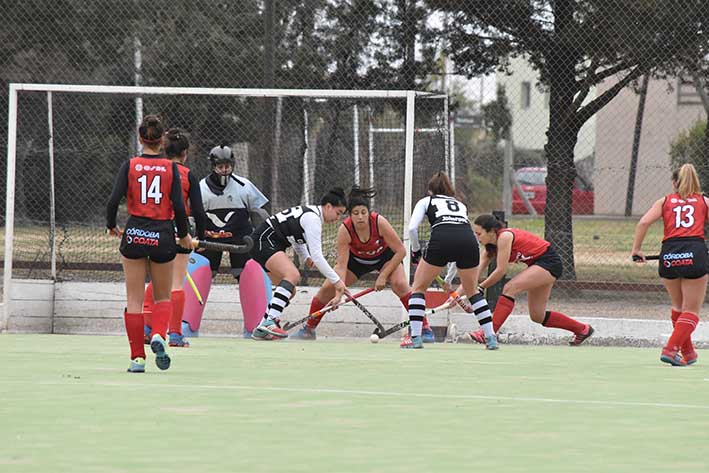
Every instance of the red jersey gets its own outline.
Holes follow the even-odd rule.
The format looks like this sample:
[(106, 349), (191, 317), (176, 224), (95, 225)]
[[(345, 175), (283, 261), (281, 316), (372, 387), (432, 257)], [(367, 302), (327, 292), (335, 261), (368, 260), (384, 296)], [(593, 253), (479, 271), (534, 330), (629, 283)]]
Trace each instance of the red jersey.
[(503, 232), (509, 232), (513, 234), (513, 239), (509, 262), (514, 263), (518, 262), (527, 264), (529, 266), (533, 264), (536, 260), (546, 252), (550, 245), (549, 242), (528, 231), (512, 228), (504, 228), (497, 232), (498, 235)]
[(347, 217), (342, 223), (348, 231), (351, 237), (350, 248), (351, 253), (358, 258), (372, 260), (379, 258), (388, 247), (383, 238), (379, 233), (378, 222), (378, 214), (373, 211), (369, 213), (369, 222), (370, 232), (368, 240), (364, 242), (361, 241), (353, 225), (351, 217)]
[(172, 220), (174, 215), (172, 202), (170, 196), (173, 183), (172, 161), (164, 158), (156, 158), (134, 157), (129, 161), (127, 189), (127, 210), (130, 215), (144, 217), (156, 220)]
[(684, 200), (677, 193), (673, 193), (666, 196), (662, 206), (662, 215), (664, 226), (664, 236), (663, 241), (673, 238), (705, 238), (704, 228), (707, 212), (706, 202), (701, 194), (688, 195)]
[(190, 185), (188, 176), (190, 171), (188, 167), (180, 163), (177, 163), (177, 167), (180, 175), (182, 190), (182, 194), (186, 215), (190, 217), (190, 209), (188, 201), (189, 199)]

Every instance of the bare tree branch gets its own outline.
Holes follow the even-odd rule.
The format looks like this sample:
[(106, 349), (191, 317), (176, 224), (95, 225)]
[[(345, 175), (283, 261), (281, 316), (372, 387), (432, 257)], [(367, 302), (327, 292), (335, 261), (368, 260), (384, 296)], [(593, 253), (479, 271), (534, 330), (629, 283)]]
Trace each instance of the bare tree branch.
[(579, 127), (585, 123), (591, 117), (605, 106), (620, 93), (620, 91), (646, 71), (639, 65), (638, 65), (628, 73), (625, 77), (615, 84), (600, 96), (590, 102), (576, 113), (575, 120)]

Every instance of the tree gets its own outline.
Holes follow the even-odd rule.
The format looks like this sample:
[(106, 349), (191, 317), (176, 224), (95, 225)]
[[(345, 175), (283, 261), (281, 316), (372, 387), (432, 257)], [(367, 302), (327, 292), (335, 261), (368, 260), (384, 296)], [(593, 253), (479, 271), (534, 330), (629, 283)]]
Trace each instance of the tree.
[[(624, 88), (646, 73), (659, 77), (675, 74), (686, 68), (688, 63), (701, 61), (709, 40), (709, 7), (704, 0), (676, 0), (663, 2), (608, 0), (472, 0), (464, 2), (453, 0), (430, 0), (431, 6), (449, 15), (447, 28), (438, 32), (446, 36), (451, 55), (459, 70), (469, 76), (480, 75), (505, 66), (508, 58), (523, 55), (540, 74), (540, 81), (550, 90), (549, 123), (545, 153), (548, 161), (547, 202), (545, 213), (545, 237), (557, 247), (563, 256), (565, 278), (575, 278), (571, 208), (572, 187), (576, 175), (573, 152), (581, 126), (606, 105)], [(592, 88), (605, 80), (615, 80), (614, 84), (598, 96), (586, 102)]]
[(698, 173), (702, 189), (706, 191), (709, 187), (709, 170), (706, 165), (706, 147), (707, 120), (697, 120), (690, 129), (681, 131), (671, 144), (669, 153), (672, 169), (678, 169), (682, 164), (689, 163), (694, 165)]

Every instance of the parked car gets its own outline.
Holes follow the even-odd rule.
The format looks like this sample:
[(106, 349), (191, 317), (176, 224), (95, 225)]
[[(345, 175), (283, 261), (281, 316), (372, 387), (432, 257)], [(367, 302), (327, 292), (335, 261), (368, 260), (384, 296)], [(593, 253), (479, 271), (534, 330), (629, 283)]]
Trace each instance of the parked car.
[[(544, 213), (546, 203), (547, 189), (546, 187), (547, 167), (525, 167), (519, 169), (515, 172), (515, 176), (520, 185), (524, 194), (538, 214)], [(592, 188), (581, 178), (577, 176), (574, 183), (574, 187), (572, 191), (572, 214), (592, 214), (594, 209), (594, 193)], [(515, 186), (512, 190), (512, 210), (513, 214), (529, 214), (523, 200)]]

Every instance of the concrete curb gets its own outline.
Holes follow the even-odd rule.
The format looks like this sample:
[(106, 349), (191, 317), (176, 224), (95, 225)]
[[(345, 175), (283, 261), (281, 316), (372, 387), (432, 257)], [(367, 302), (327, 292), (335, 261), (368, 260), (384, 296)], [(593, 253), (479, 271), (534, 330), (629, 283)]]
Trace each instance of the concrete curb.
[[(44, 281), (16, 281), (9, 331), (18, 333), (99, 334), (124, 334), (122, 313), (125, 302), (125, 288), (123, 284), (66, 282), (56, 284)], [(578, 317), (577, 320), (591, 324), (595, 330), (594, 336), (586, 342), (590, 345), (659, 347), (665, 343), (672, 329), (670, 320), (648, 320), (625, 318)], [(201, 336), (242, 337), (243, 328), (238, 290), (235, 285), (216, 285), (211, 291), (200, 331)], [(571, 333), (557, 329), (549, 329), (533, 322), (525, 315), (515, 314), (510, 317), (501, 331), (499, 340), (503, 343), (534, 344), (567, 344), (571, 337)], [(327, 315), (317, 330), (319, 337), (368, 338), (374, 328), (370, 321), (353, 306), (347, 305)], [(398, 298), (389, 290), (366, 295), (361, 301), (388, 328), (406, 317)], [(463, 333), (478, 329), (478, 324), (471, 315), (455, 311), (432, 315), (429, 320), (433, 327), (448, 327), (451, 323), (456, 325), (459, 342), (471, 342)], [(308, 312), (310, 301), (318, 289), (310, 287), (298, 287), (297, 294), (284, 314), (286, 320), (298, 319)], [(709, 325), (704, 323), (693, 333), (693, 339), (699, 348), (709, 348)], [(387, 341), (400, 338), (395, 333)]]

